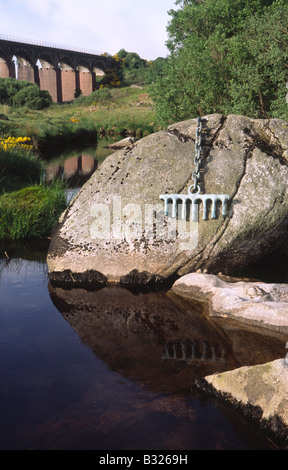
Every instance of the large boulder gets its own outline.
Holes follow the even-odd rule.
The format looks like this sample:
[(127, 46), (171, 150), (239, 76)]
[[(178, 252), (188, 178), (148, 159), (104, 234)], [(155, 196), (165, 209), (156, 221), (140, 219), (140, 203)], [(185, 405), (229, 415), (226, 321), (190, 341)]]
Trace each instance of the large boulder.
[(232, 115), (225, 118), (218, 114), (204, 117), (202, 130), (203, 162), (201, 169), (201, 188), (207, 194), (226, 194), (230, 197), (226, 217), (218, 206), (216, 218), (211, 219), (211, 209), (208, 208), (208, 220), (203, 220), (201, 202), (199, 206), (199, 221), (180, 221), (164, 216), (164, 203), (158, 196), (165, 194), (186, 194), (193, 183), (192, 174), (194, 167), (196, 119), (175, 124), (162, 131), (149, 136), (109, 156), (75, 197), (55, 227), (47, 260), (50, 279), (55, 282), (104, 284), (108, 282), (131, 284), (164, 283), (168, 280), (201, 269), (206, 269), (211, 273), (222, 272), (232, 274), (286, 243), (288, 218), (288, 196), (287, 192), (288, 170), (288, 127), (286, 122), (279, 120), (256, 120), (241, 116)]

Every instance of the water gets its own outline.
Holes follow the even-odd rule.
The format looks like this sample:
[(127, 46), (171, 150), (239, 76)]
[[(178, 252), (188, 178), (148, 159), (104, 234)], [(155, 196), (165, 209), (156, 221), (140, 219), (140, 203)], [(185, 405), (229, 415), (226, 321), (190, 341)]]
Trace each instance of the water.
[(252, 332), (233, 329), (211, 323), (196, 310), (178, 299), (168, 298), (165, 293), (136, 294), (123, 289), (106, 288), (94, 293), (76, 289), (68, 291), (52, 287), (48, 281), (45, 261), (48, 243), (44, 240), (36, 243), (7, 244), (4, 248), (12, 259), (7, 260), (1, 249), (0, 270), (0, 449), (80, 450), (211, 450), (215, 449), (236, 450), (278, 448), (254, 426), (220, 403), (198, 395), (191, 388), (195, 379), (209, 373), (245, 364), (281, 357), (285, 344), (277, 339), (259, 336)]
[(98, 140), (97, 144), (89, 146), (79, 146), (79, 148), (53, 149), (48, 150), (40, 156), (44, 162), (44, 166), (46, 174), (47, 181), (52, 181), (55, 179), (60, 177), (66, 180), (69, 187), (73, 188), (82, 186), (90, 178), (94, 171), (98, 168), (108, 155), (114, 152), (113, 150), (106, 148), (115, 139), (107, 137)]

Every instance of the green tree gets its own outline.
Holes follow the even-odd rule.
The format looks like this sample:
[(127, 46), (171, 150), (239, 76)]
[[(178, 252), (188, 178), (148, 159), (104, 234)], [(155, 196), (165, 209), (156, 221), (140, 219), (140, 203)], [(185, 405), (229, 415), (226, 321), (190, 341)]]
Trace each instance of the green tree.
[(153, 61), (149, 61), (149, 66), (146, 70), (145, 76), (146, 78), (146, 82), (147, 84), (151, 84), (155, 82), (155, 81), (165, 73), (165, 68), (167, 60), (168, 59), (161, 57), (159, 57)]
[(270, 116), (288, 118), (288, 108), (285, 100), (286, 84), (288, 80), (287, 67), (287, 40), (288, 6), (286, 0), (188, 0), (182, 1), (178, 0), (176, 4), (180, 5), (179, 9), (170, 11), (171, 20), (168, 27), (169, 39), (167, 44), (170, 51), (164, 74), (157, 79), (151, 90), (156, 108), (159, 123), (165, 125), (169, 122), (190, 118), (198, 114), (205, 114), (217, 112), (225, 114), (234, 113), (248, 114), (253, 117), (265, 117)]
[(121, 64), (123, 80), (123, 84), (127, 86), (134, 84), (146, 84), (146, 72), (149, 67), (149, 62), (141, 58), (137, 53), (133, 52), (128, 52), (124, 49), (122, 49), (116, 54), (117, 58), (121, 60)]

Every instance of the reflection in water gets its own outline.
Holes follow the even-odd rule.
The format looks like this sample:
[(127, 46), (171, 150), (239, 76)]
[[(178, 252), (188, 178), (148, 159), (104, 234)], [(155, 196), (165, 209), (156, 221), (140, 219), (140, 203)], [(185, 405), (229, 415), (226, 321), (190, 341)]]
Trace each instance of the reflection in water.
[(106, 288), (96, 292), (75, 289), (67, 291), (48, 285), (46, 262), (47, 240), (14, 244), (4, 242), (10, 261), (0, 252), (0, 449), (97, 450), (137, 450), (266, 449), (275, 448), (274, 444), (232, 410), (206, 397), (195, 395), (191, 388), (196, 377), (244, 364), (263, 362), (283, 356), (285, 341), (262, 336), (226, 325), (221, 327), (205, 318), (203, 313), (175, 298), (170, 298), (163, 293), (141, 294), (136, 295), (124, 289)]
[(81, 154), (83, 155), (67, 158), (62, 165), (58, 163), (53, 163), (46, 165), (46, 178), (48, 182), (52, 181), (59, 178), (67, 180), (73, 185), (82, 185), (89, 179), (93, 172), (97, 169), (98, 165), (98, 161), (94, 159), (91, 155), (87, 154)]
[(89, 346), (97, 356), (107, 364), (111, 370), (120, 372), (124, 376), (146, 385), (149, 389), (158, 392), (172, 392), (191, 389), (196, 379), (217, 372), (234, 369), (243, 365), (252, 365), (281, 357), (283, 353), (283, 342), (275, 338), (263, 337), (251, 331), (242, 331), (227, 325), (221, 327), (208, 319), (200, 312), (179, 298), (168, 297), (165, 293), (134, 294), (127, 290), (116, 287), (107, 287), (96, 292), (89, 292), (82, 289), (66, 290), (49, 285), (50, 296), (54, 304), (85, 344)]
[(70, 187), (82, 186), (90, 178), (94, 171), (98, 168), (108, 155), (109, 155), (115, 151), (106, 148), (111, 139), (104, 139), (93, 147), (85, 147), (84, 149), (72, 150), (57, 154), (55, 150), (55, 155), (43, 155), (42, 158), (44, 162), (46, 177), (47, 181), (50, 182), (58, 178), (65, 179), (68, 183)]

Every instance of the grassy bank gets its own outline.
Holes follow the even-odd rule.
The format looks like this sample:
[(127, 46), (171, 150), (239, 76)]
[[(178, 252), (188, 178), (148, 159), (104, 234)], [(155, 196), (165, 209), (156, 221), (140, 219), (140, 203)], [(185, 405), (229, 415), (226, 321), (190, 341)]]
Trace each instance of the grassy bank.
[(0, 240), (17, 240), (25, 238), (36, 238), (45, 237), (51, 235), (52, 229), (58, 218), (67, 205), (65, 191), (63, 185), (59, 181), (51, 185), (46, 185), (43, 181), (43, 169), (42, 164), (35, 154), (31, 149), (14, 147), (12, 144), (12, 148), (4, 150), (0, 147)]
[(75, 142), (89, 142), (96, 141), (98, 133), (109, 135), (132, 135), (140, 137), (147, 135), (155, 131), (155, 115), (153, 103), (149, 96), (148, 87), (135, 88), (130, 87), (116, 89), (100, 90), (87, 97), (80, 97), (71, 103), (63, 104), (54, 104), (49, 108), (42, 110), (33, 110), (26, 108), (15, 109), (6, 105), (0, 106), (0, 135), (26, 136), (32, 139), (33, 143), (39, 149), (53, 145), (63, 145)]
[(0, 198), (0, 239), (4, 239), (17, 240), (27, 238), (37, 238), (50, 236), (53, 227), (60, 214), (67, 206), (65, 194), (62, 187), (55, 183), (51, 186), (40, 185), (33, 187), (28, 187), (21, 190), (4, 194)]

